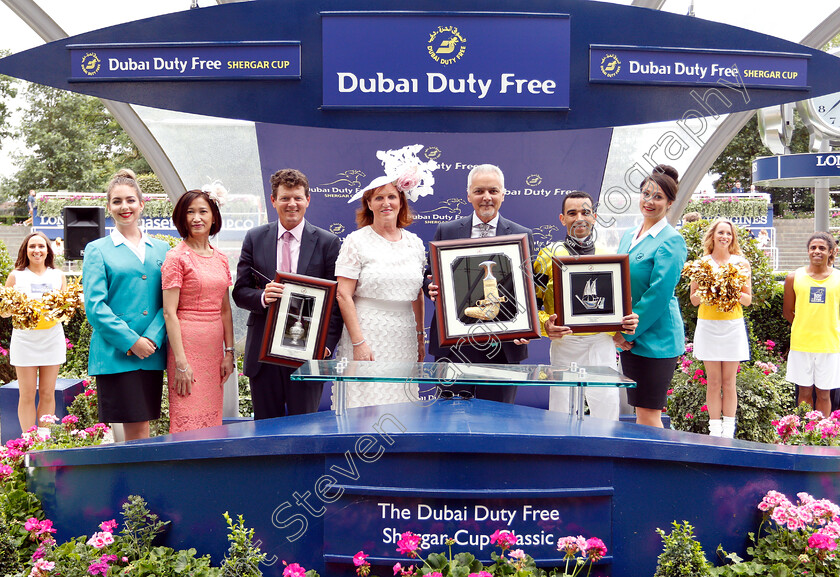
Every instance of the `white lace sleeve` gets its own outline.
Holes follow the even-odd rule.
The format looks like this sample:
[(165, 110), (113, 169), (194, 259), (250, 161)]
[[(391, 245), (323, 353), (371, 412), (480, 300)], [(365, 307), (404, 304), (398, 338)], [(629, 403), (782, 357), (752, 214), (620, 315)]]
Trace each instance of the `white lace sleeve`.
[(357, 231), (347, 236), (342, 245), (338, 256), (336, 260), (335, 273), (337, 277), (339, 276), (352, 279), (358, 279), (359, 277), (362, 265), (358, 245), (359, 235)]

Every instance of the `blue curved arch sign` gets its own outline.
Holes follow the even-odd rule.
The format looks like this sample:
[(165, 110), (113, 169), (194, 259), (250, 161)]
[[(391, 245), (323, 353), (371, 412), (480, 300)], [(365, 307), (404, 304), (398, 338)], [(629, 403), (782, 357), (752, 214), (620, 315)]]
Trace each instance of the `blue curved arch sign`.
[(410, 11), (394, 11), (390, 0), (346, 0), (336, 12), (336, 4), (327, 0), (258, 0), (185, 11), (96, 30), (0, 59), (0, 73), (64, 89), (115, 100), (194, 113), (279, 124), (348, 129), (438, 132), (513, 132), (606, 127), (709, 116), (753, 109), (840, 91), (840, 59), (791, 42), (726, 25), (653, 10), (585, 0), (558, 0), (548, 3), (535, 0), (417, 0)]
[(840, 153), (834, 152), (810, 153), (763, 157), (758, 157), (752, 161), (752, 182), (761, 185), (779, 187), (813, 187), (816, 179), (826, 179), (828, 186), (840, 186)]

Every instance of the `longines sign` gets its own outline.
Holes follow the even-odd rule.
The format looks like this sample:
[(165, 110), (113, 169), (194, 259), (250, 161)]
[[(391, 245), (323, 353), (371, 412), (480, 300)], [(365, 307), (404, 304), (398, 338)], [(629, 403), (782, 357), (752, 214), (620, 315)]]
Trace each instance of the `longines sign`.
[(569, 105), (569, 71), (570, 19), (564, 14), (468, 13), (371, 13), (325, 12), (322, 16), (323, 40), (323, 106), (328, 107), (360, 108), (366, 107), (567, 109)]

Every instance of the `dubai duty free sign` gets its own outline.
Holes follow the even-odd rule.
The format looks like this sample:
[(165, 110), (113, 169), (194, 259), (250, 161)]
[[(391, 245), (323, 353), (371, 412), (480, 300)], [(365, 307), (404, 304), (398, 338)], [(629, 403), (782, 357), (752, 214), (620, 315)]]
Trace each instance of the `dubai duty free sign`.
[(606, 127), (711, 115), (758, 108), (840, 91), (840, 61), (833, 56), (791, 42), (726, 25), (647, 9), (583, 0), (532, 1), (526, 0), (416, 0), (409, 11), (396, 11), (390, 0), (257, 0), (179, 12), (93, 31), (0, 59), (0, 73), (56, 87), (114, 100), (207, 115), (300, 126), (407, 131), (450, 132), (525, 131)]

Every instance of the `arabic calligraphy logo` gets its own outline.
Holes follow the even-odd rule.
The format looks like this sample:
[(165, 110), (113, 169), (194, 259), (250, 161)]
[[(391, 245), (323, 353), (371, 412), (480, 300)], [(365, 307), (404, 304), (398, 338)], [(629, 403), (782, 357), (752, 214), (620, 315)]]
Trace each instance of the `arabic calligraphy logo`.
[(466, 40), (460, 33), (457, 27), (451, 26), (439, 26), (430, 35), (427, 45), (427, 50), (431, 58), (435, 61), (445, 66), (456, 62), (462, 58), (466, 50)]
[(89, 76), (93, 76), (97, 74), (100, 69), (101, 61), (96, 53), (88, 53), (82, 58), (81, 65), (83, 73)]
[(620, 72), (621, 66), (621, 62), (615, 54), (607, 54), (601, 59), (600, 70), (606, 77), (611, 78), (615, 76)]
[(344, 225), (336, 222), (336, 223), (331, 224), (328, 230), (332, 233), (336, 235), (340, 235), (344, 233), (345, 229)]
[(529, 186), (538, 186), (542, 181), (542, 177), (537, 174), (533, 174), (526, 177), (525, 183)]
[(439, 148), (435, 146), (426, 147), (424, 151), (424, 156), (429, 160), (437, 160), (442, 154)]

